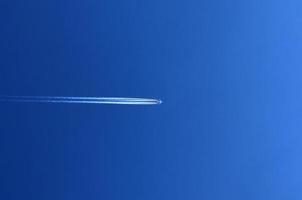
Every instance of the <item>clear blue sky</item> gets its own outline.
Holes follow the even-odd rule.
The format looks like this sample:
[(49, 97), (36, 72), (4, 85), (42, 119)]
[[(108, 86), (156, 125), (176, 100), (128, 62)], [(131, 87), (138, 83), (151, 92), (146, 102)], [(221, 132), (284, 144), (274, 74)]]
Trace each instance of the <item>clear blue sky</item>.
[(157, 0), (149, 1), (127, 0), (43, 0), (1, 0), (0, 5), (0, 95), (117, 96), (160, 98), (165, 102), (159, 106), (62, 105), (7, 103), (0, 103), (0, 199), (61, 200), (97, 200), (168, 200), (228, 200), (274, 200), (283, 199), (300, 200), (302, 196), (302, 77), (302, 2), (298, 0), (269, 0), (263, 1), (213, 0)]

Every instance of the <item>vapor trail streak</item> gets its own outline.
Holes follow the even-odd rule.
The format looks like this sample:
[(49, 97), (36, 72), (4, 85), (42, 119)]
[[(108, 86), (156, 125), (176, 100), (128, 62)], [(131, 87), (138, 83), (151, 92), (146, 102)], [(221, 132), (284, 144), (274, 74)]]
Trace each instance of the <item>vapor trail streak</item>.
[(0, 96), (0, 101), (5, 102), (17, 102), (46, 103), (68, 103), (89, 104), (115, 104), (134, 105), (153, 105), (162, 104), (161, 100), (156, 99), (138, 98), (116, 97), (70, 97), (50, 96)]

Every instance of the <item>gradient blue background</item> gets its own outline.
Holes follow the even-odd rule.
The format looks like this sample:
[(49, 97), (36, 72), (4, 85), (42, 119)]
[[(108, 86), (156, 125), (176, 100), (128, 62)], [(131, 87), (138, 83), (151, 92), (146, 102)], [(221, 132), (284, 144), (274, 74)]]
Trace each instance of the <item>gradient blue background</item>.
[(1, 0), (0, 5), (0, 94), (5, 95), (110, 96), (145, 97), (160, 98), (165, 102), (159, 106), (74, 105), (0, 103), (0, 199), (61, 200), (107, 199), (114, 200), (128, 199), (133, 200), (197, 200), (201, 199), (214, 200), (229, 199), (274, 200), (283, 199), (300, 200), (302, 196), (302, 50), (302, 4), (300, 0), (257, 0), (253, 1), (225, 0), (212, 1), (208, 0), (155, 0), (151, 1), (91, 0), (84, 1), (76, 0)]

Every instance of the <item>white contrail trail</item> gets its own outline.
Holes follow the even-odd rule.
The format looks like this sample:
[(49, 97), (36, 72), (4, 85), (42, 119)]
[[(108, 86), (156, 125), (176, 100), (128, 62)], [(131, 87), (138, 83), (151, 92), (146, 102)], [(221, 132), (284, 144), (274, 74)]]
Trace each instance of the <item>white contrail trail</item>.
[(51, 96), (0, 96), (0, 101), (5, 102), (21, 102), (42, 103), (68, 103), (89, 104), (113, 104), (134, 105), (155, 105), (163, 103), (161, 102), (163, 101), (157, 99), (139, 98), (114, 97), (73, 97)]

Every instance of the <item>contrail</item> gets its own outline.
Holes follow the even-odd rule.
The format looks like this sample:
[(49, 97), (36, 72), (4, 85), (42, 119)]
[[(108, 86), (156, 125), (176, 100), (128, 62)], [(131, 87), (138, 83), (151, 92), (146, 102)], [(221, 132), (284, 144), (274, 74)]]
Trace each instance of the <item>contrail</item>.
[(157, 105), (162, 103), (162, 101), (158, 99), (138, 98), (116, 97), (73, 97), (51, 96), (0, 96), (0, 102), (18, 102), (39, 103), (68, 103), (89, 104), (113, 104), (134, 105)]

